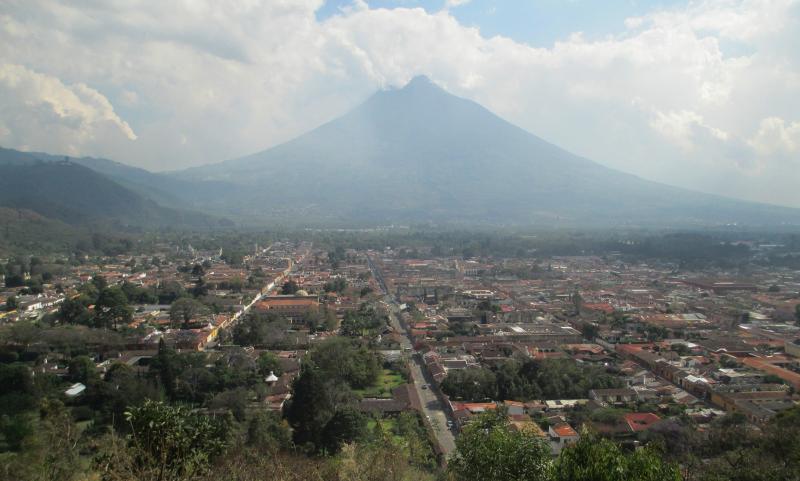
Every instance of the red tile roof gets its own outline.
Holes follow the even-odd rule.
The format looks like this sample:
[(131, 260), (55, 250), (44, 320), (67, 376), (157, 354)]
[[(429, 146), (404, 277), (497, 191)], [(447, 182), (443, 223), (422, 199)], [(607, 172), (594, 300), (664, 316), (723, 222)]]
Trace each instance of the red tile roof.
[(560, 437), (577, 437), (578, 433), (567, 423), (559, 423), (552, 427), (553, 431)]
[(633, 432), (637, 432), (647, 430), (653, 425), (661, 421), (661, 418), (655, 414), (651, 413), (628, 413), (623, 416), (625, 421)]

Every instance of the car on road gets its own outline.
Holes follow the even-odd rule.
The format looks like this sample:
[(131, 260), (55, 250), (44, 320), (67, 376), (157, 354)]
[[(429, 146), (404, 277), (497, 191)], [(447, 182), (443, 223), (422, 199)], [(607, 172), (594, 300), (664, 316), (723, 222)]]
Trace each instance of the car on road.
[(420, 387), (424, 390), (427, 390), (429, 386), (427, 385), (429, 384), (424, 384)]

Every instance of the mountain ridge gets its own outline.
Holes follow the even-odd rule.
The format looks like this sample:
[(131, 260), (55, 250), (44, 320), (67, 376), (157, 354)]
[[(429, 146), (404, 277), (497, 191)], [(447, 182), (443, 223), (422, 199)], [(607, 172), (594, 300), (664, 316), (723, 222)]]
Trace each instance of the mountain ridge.
[(121, 226), (154, 227), (180, 226), (207, 227), (225, 224), (220, 220), (201, 213), (166, 207), (121, 185), (98, 171), (71, 161), (64, 157), (47, 156), (0, 148), (0, 207), (32, 211), (46, 218), (63, 222), (72, 225), (97, 225), (110, 223)]
[(171, 174), (186, 180), (216, 180), (264, 188), (254, 199), (238, 199), (245, 210), (250, 200), (259, 205), (274, 205), (282, 200), (303, 207), (323, 220), (345, 222), (349, 220), (375, 222), (470, 222), (527, 225), (567, 224), (658, 225), (715, 225), (733, 223), (770, 223), (800, 225), (800, 210), (705, 194), (647, 180), (602, 165), (568, 152), (505, 120), (475, 102), (454, 96), (426, 78), (415, 78), (403, 88), (380, 91), (349, 112), (287, 142), (254, 154)]

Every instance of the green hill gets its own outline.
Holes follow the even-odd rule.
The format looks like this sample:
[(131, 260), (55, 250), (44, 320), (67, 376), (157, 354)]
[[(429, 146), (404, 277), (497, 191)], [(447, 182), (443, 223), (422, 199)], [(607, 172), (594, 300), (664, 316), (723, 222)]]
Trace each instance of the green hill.
[(125, 187), (92, 169), (67, 161), (44, 161), (29, 154), (4, 149), (0, 158), (0, 206), (33, 211), (45, 217), (73, 225), (104, 224), (144, 227), (193, 227), (202, 228), (226, 225), (226, 221), (196, 212), (180, 209), (167, 208)]
[(0, 251), (3, 255), (14, 252), (25, 253), (48, 251), (63, 251), (73, 247), (86, 234), (82, 230), (57, 220), (49, 219), (29, 210), (0, 207)]

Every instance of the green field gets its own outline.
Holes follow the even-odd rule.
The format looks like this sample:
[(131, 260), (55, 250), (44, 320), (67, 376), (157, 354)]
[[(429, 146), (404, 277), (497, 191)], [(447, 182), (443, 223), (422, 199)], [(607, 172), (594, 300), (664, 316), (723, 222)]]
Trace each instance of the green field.
[(406, 382), (402, 375), (389, 369), (383, 369), (375, 385), (369, 388), (359, 390), (355, 390), (355, 392), (364, 398), (391, 398), (393, 389), (401, 385), (406, 383)]
[[(407, 442), (404, 436), (399, 435), (397, 432), (397, 420), (392, 417), (381, 418), (380, 421), (383, 432), (389, 434), (394, 443), (399, 446), (406, 446)], [(368, 421), (367, 428), (368, 432), (373, 433), (375, 432), (375, 428), (378, 421), (379, 420), (371, 419)]]

